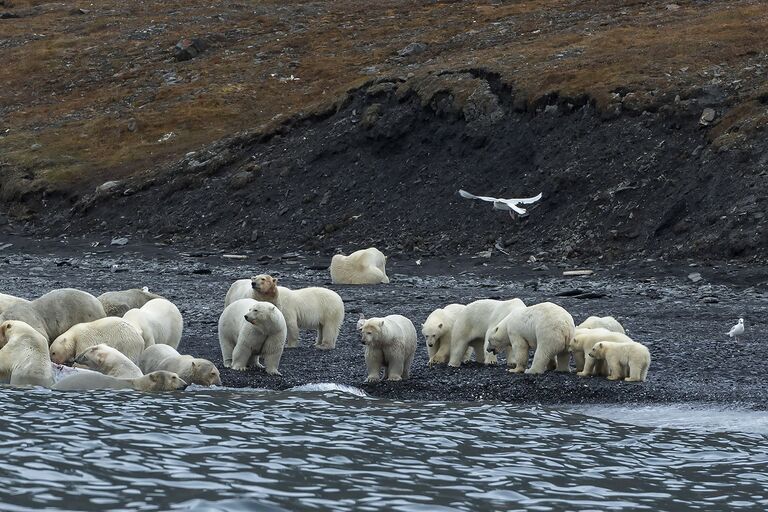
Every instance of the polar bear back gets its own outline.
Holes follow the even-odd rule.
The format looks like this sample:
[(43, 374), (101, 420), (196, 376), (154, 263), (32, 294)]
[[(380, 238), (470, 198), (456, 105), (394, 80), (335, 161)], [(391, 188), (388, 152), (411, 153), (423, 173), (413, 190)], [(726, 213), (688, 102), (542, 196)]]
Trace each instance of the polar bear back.
[(19, 321), (7, 321), (1, 324), (2, 335), (6, 342), (0, 350), (0, 375), (12, 385), (17, 386), (38, 386), (49, 387), (53, 386), (53, 376), (49, 354), (47, 339), (39, 332), (27, 324)]
[(340, 296), (335, 292), (329, 289), (321, 287), (310, 287), (294, 290), (281, 286), (277, 286), (278, 294), (277, 305), (287, 320), (295, 316), (297, 325), (300, 329), (313, 329), (322, 324), (326, 324), (340, 327), (343, 321), (344, 313), (344, 304)]
[[(144, 341), (142, 337), (132, 325), (124, 319), (116, 317), (106, 317), (90, 322), (77, 324), (55, 339), (50, 349), (54, 362), (61, 363), (71, 360), (90, 347), (102, 343), (116, 349), (133, 361), (137, 361), (144, 348)], [(55, 351), (59, 355), (55, 359), (53, 356)]]
[(390, 282), (385, 270), (386, 262), (386, 257), (377, 249), (372, 247), (370, 248), (356, 251), (347, 256), (339, 254), (333, 256), (330, 267), (329, 267), (333, 284), (377, 284)]
[(577, 328), (603, 328), (615, 332), (626, 334), (625, 330), (621, 324), (614, 317), (610, 316), (599, 317), (597, 316), (591, 316), (577, 326)]
[(454, 325), (452, 338), (469, 340), (478, 339), (485, 339), (487, 333), (491, 328), (496, 326), (503, 318), (513, 311), (524, 309), (526, 307), (522, 300), (516, 298), (511, 300), (503, 301), (492, 299), (481, 299), (468, 304), (463, 310), (458, 313)]
[(555, 353), (560, 353), (568, 350), (570, 343), (574, 336), (575, 326), (573, 318), (565, 309), (558, 305), (550, 302), (544, 302), (513, 311), (500, 322), (508, 336), (519, 336), (528, 342), (529, 346), (536, 346), (543, 342), (548, 343), (546, 348)]
[(607, 341), (623, 343), (628, 343), (635, 342), (630, 337), (622, 333), (603, 328), (592, 328), (576, 327), (571, 349), (575, 351), (583, 351), (587, 354), (594, 345), (600, 341)]
[(252, 281), (249, 277), (248, 279), (240, 279), (235, 281), (229, 288), (225, 297), (225, 308), (234, 302), (238, 300), (247, 298), (252, 299), (256, 299), (252, 286)]
[(378, 333), (377, 339), (368, 346), (385, 349), (394, 345), (401, 345), (406, 354), (415, 352), (417, 344), (417, 335), (415, 327), (411, 320), (401, 315), (394, 314), (381, 318), (373, 318), (367, 319), (363, 325), (361, 330), (365, 331), (367, 324), (372, 324), (377, 325)]
[(145, 348), (154, 344), (164, 344), (174, 347), (178, 347), (183, 331), (183, 318), (176, 305), (164, 298), (150, 300), (139, 309), (131, 309), (122, 317), (136, 327), (140, 331), (145, 344)]
[(189, 355), (181, 355), (174, 348), (167, 345), (157, 344), (144, 350), (139, 361), (139, 366), (145, 374), (160, 370), (170, 371), (175, 373), (189, 384), (209, 385), (214, 384), (220, 385), (221, 383), (218, 371), (213, 363), (205, 359), (195, 358)]
[(97, 297), (104, 308), (105, 312), (109, 316), (113, 316), (122, 317), (128, 310), (141, 307), (152, 299), (161, 298), (161, 296), (150, 292), (145, 289), (134, 288), (134, 289), (107, 292)]
[(103, 306), (94, 296), (86, 292), (70, 288), (64, 288), (51, 291), (30, 302), (18, 302), (13, 304), (0, 314), (0, 322), (7, 320), (22, 320), (46, 336), (49, 341), (53, 340), (74, 325), (78, 323), (88, 322), (106, 317)]
[(10, 295), (0, 293), (0, 314), (9, 307), (14, 304), (23, 303), (27, 303), (31, 302), (25, 299)]

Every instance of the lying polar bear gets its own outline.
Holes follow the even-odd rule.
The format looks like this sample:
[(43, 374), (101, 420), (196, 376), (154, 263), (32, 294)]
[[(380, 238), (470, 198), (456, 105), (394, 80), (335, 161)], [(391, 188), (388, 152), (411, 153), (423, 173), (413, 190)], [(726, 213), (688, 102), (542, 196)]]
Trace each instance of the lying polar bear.
[(351, 284), (355, 285), (364, 284), (377, 284), (390, 282), (385, 270), (386, 258), (378, 249), (372, 247), (370, 248), (356, 251), (347, 256), (340, 254), (334, 255), (329, 268), (333, 284)]

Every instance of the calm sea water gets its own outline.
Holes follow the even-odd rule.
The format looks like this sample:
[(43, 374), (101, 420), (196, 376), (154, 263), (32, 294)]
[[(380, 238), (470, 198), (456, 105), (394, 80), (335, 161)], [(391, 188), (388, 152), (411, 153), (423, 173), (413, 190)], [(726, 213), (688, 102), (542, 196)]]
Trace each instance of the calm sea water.
[[(428, 511), (439, 510), (765, 510), (768, 506), (768, 426), (762, 414), (734, 411), (706, 411), (683, 408), (552, 408), (503, 404), (405, 403), (364, 397), (355, 389), (336, 389), (332, 386), (307, 386), (286, 392), (194, 389), (167, 394), (124, 392), (63, 393), (40, 390), (0, 389), (0, 510), (198, 510), (371, 510)], [(605, 418), (621, 418), (636, 424), (615, 422)], [(653, 426), (663, 424), (679, 425), (675, 428)]]

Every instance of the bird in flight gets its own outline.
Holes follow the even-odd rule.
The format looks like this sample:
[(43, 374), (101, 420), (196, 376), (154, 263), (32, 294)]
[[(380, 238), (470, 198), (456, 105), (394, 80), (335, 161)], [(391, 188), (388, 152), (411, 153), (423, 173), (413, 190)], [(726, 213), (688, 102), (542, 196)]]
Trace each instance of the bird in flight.
[(533, 197), (525, 198), (512, 198), (508, 199), (483, 196), (477, 196), (461, 189), (458, 192), (461, 197), (469, 199), (478, 199), (483, 201), (490, 202), (493, 204), (494, 209), (509, 211), (511, 216), (514, 218), (511, 212), (514, 212), (521, 216), (527, 215), (527, 210), (519, 206), (521, 204), (532, 204), (543, 198), (541, 193)]

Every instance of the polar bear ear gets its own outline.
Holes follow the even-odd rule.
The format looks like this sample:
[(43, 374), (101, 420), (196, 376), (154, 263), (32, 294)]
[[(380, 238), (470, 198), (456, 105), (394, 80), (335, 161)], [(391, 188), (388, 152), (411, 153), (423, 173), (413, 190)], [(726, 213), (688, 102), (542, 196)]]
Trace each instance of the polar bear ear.
[(382, 328), (384, 326), (385, 320), (383, 319), (382, 318), (379, 322), (379, 327)]
[(438, 329), (442, 329), (443, 327), (443, 323), (441, 323), (438, 325)]
[(271, 276), (271, 280), (273, 284), (276, 284), (278, 282), (278, 278), (272, 277)]
[(191, 362), (191, 366), (194, 371), (197, 367), (197, 364), (194, 360)]

